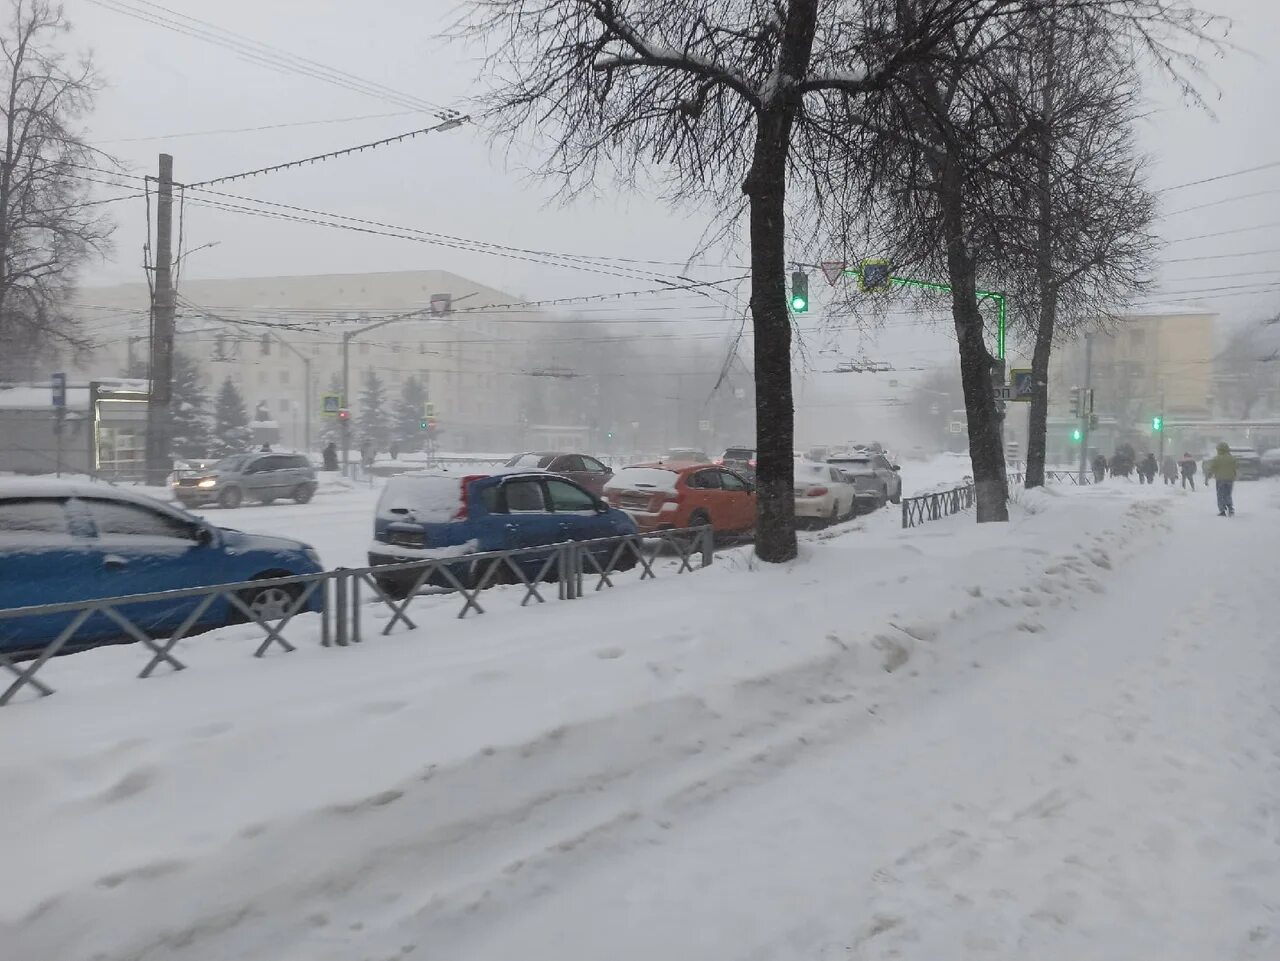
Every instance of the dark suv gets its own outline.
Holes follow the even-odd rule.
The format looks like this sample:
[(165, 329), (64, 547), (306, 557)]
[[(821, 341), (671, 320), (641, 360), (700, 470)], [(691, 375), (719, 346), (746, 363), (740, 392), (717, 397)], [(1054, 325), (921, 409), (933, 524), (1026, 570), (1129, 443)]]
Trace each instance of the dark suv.
[(757, 451), (753, 448), (739, 447), (729, 447), (724, 452), (721, 457), (716, 460), (717, 464), (724, 466), (743, 474), (750, 479), (755, 475)]
[(256, 452), (232, 455), (217, 462), (211, 470), (200, 472), (182, 472), (173, 480), (173, 493), (176, 500), (189, 508), (215, 502), (226, 508), (237, 508), (246, 497), (268, 504), (278, 498), (289, 498), (301, 504), (310, 501), (317, 487), (315, 471), (305, 454)]

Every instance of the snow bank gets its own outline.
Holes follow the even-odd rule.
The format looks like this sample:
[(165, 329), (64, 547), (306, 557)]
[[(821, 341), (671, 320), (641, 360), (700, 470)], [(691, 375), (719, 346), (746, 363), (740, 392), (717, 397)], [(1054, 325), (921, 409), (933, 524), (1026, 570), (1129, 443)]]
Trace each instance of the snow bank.
[[(143, 681), (90, 684), (109, 659), (137, 655), (122, 649), (65, 659), (48, 667), (57, 695), (4, 708), (0, 768), (5, 772), (7, 855), (13, 869), (0, 880), (0, 936), (14, 958), (173, 959), (402, 957), (410, 944), (454, 960), (516, 956), (497, 947), (550, 891), (611, 855), (664, 843), (666, 827), (874, 723), (884, 705), (968, 675), (970, 662), (1009, 660), (1044, 630), (1044, 614), (1100, 591), (1107, 572), (1162, 530), (1163, 507), (1077, 495), (1003, 525), (982, 525), (960, 516), (904, 533), (888, 522), (845, 526), (806, 542), (801, 559), (786, 567), (754, 564), (748, 548), (727, 553), (708, 571), (641, 584), (636, 580), (574, 602), (496, 606), (481, 618), (455, 619), (456, 605), (412, 609), (419, 630), (378, 637), (386, 608), (367, 607), (366, 643), (343, 651), (309, 647), (259, 660), (223, 656), (234, 631), (184, 647), (191, 670)], [(605, 956), (564, 938), (514, 953), (532, 959)], [(692, 904), (733, 875), (733, 865), (708, 861), (703, 889), (672, 890), (670, 897)], [(690, 956), (689, 952), (643, 953), (615, 931), (614, 958)], [(667, 903), (659, 891), (642, 895), (646, 912)], [(805, 806), (795, 816), (808, 820), (824, 813)], [(713, 955), (730, 957), (731, 937)]]

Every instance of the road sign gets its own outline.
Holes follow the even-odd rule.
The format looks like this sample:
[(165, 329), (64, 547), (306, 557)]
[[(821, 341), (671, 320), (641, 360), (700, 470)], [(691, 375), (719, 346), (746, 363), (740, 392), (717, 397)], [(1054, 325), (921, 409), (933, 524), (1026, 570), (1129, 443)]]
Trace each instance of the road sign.
[(430, 295), (429, 304), (429, 314), (432, 316), (446, 316), (452, 311), (452, 295), (449, 293), (438, 293)]
[(1013, 392), (1012, 400), (1026, 402), (1030, 401), (1034, 392), (1035, 382), (1030, 369), (1019, 369), (1015, 368), (1010, 370), (1010, 382)]
[(964, 433), (964, 426), (963, 422), (957, 421), (951, 421), (949, 427), (951, 433), (956, 434)]
[(829, 284), (834, 286), (843, 275), (847, 265), (847, 261), (825, 261), (820, 263), (820, 267)]
[(321, 402), (321, 414), (328, 416), (337, 416), (342, 407), (342, 398), (340, 394), (333, 393), (322, 395)]
[(63, 409), (66, 405), (66, 373), (58, 372), (51, 375), (52, 406)]
[(889, 261), (881, 259), (866, 259), (861, 262), (859, 271), (860, 289), (864, 292), (874, 292), (891, 290), (892, 281)]
[(428, 418), (432, 418), (436, 416), (436, 408), (434, 402), (426, 401), (424, 404), (424, 417)]
[(699, 421), (698, 427), (699, 431), (706, 432), (711, 431), (711, 424), (710, 420), (704, 420)]
[(1013, 395), (1013, 388), (1003, 385), (994, 385), (993, 390), (994, 398), (998, 401), (1007, 401), (1015, 399)]
[(930, 406), (929, 411), (932, 416), (936, 416), (940, 414), (940, 408), (938, 404), (935, 403)]

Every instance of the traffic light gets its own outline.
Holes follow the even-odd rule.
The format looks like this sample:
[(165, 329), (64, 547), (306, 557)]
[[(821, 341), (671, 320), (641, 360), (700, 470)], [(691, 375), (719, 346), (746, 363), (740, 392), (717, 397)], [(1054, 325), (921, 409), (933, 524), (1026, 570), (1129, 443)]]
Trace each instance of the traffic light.
[(1163, 428), (1163, 417), (1158, 415), (1152, 418), (1152, 428), (1153, 432), (1161, 432)]
[(337, 416), (340, 421), (349, 421), (350, 417), (350, 411), (346, 408), (342, 408), (338, 410)]
[(421, 431), (425, 431), (429, 429), (429, 423), (428, 419), (424, 417), (420, 419), (419, 424), (419, 428)]
[(1077, 419), (1081, 416), (1082, 401), (1083, 397), (1082, 390), (1078, 387), (1071, 388), (1070, 405), (1071, 403), (1070, 411), (1071, 417)]
[(792, 289), (790, 302), (791, 308), (795, 313), (802, 313), (807, 312), (809, 303), (808, 286), (808, 277), (803, 271), (796, 271), (792, 273), (791, 282)]
[(608, 431), (606, 437), (607, 435), (607, 439), (613, 439), (614, 435), (614, 431)]
[(1081, 429), (1077, 427), (1072, 430), (1071, 438), (1074, 443), (1080, 443), (1083, 437), (1083, 433)]

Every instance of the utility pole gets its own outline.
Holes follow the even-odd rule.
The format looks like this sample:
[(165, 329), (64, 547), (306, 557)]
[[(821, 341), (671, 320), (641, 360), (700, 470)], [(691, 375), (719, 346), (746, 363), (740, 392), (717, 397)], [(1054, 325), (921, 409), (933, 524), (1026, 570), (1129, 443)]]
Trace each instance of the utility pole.
[(1163, 389), (1160, 394), (1160, 403), (1158, 416), (1159, 420), (1158, 441), (1159, 451), (1158, 458), (1162, 471), (1165, 452), (1165, 405), (1166, 401)]
[(1086, 333), (1085, 337), (1084, 366), (1084, 388), (1079, 403), (1080, 408), (1081, 440), (1077, 484), (1082, 486), (1084, 482), (1087, 460), (1092, 410), (1091, 368), (1092, 364), (1092, 333)]
[(172, 377), (174, 338), (175, 295), (171, 275), (172, 238), (173, 157), (162, 153), (159, 158), (154, 279), (151, 307), (152, 334), (151, 338), (150, 387), (147, 412), (146, 463), (147, 484), (162, 487), (173, 466), (170, 457)]

